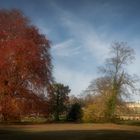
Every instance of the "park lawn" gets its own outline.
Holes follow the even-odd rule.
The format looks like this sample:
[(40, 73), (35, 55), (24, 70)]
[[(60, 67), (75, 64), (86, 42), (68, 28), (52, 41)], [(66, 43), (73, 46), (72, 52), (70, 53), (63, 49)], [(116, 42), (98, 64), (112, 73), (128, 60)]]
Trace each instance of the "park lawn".
[(0, 125), (0, 140), (140, 140), (140, 127), (138, 126), (119, 125), (115, 124), (44, 124), (40, 125)]

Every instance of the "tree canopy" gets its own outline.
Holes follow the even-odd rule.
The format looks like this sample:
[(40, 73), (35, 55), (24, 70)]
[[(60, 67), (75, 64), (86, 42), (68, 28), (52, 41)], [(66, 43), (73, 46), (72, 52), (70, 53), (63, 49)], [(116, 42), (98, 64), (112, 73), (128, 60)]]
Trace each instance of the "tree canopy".
[[(39, 107), (40, 101), (42, 99), (39, 93), (45, 88), (47, 88), (47, 93), (50, 93), (50, 86), (52, 79), (51, 69), (52, 70), (50, 51), (50, 44), (48, 39), (42, 34), (39, 31), (35, 26), (31, 24), (28, 18), (24, 16), (22, 12), (18, 10), (0, 10), (0, 104), (1, 108), (0, 112), (2, 113), (4, 119), (8, 119), (8, 115), (13, 116), (18, 112), (18, 115), (25, 111), (28, 112), (35, 110)], [(14, 104), (14, 108), (13, 105), (11, 105)]]

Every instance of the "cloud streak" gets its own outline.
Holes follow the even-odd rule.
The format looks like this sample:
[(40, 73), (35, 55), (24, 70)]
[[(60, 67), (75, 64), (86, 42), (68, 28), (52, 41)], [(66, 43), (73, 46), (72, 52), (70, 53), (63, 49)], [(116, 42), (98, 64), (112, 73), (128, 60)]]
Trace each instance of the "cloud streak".
[(76, 55), (80, 53), (80, 47), (75, 47), (74, 43), (75, 45), (75, 43), (73, 39), (68, 39), (70, 40), (67, 40), (52, 46), (52, 53), (58, 56), (63, 57), (70, 57), (74, 55)]
[[(95, 28), (90, 25), (90, 24), (86, 22), (81, 20), (82, 19), (75, 18), (75, 16), (67, 13), (67, 12), (65, 12), (65, 17), (64, 14), (61, 18), (61, 20), (64, 26), (66, 26), (69, 33), (75, 39), (75, 43), (77, 41), (84, 49), (88, 50), (95, 59), (100, 63), (100, 61), (102, 62), (107, 55), (108, 51), (108, 49), (110, 42), (110, 38), (109, 40), (105, 40), (101, 35), (98, 35)], [(66, 13), (68, 14), (66, 16)]]

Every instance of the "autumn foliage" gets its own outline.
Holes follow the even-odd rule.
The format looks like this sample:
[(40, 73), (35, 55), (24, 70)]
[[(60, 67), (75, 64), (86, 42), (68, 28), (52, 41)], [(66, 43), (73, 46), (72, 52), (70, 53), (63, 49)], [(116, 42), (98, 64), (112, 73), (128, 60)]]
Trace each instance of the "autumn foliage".
[(44, 93), (45, 89), (47, 89), (46, 93), (50, 94), (50, 84), (52, 80), (51, 71), (52, 67), (51, 65), (50, 46), (49, 42), (44, 35), (40, 34), (37, 28), (31, 24), (27, 18), (18, 10), (0, 10), (0, 113), (2, 117), (5, 121), (11, 119), (19, 119), (23, 116), (33, 113), (46, 113), (47, 109), (47, 104)]

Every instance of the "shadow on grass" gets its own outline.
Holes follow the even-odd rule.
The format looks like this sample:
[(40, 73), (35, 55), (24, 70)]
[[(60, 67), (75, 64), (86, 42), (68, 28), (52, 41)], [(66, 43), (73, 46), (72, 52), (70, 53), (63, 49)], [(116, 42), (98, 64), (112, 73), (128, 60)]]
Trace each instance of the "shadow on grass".
[(86, 131), (88, 130), (82, 131), (77, 131), (79, 130), (73, 131), (60, 131), (42, 132), (28, 132), (21, 130), (0, 130), (0, 140), (140, 140), (140, 133), (131, 131), (125, 131), (107, 130), (96, 130)]

